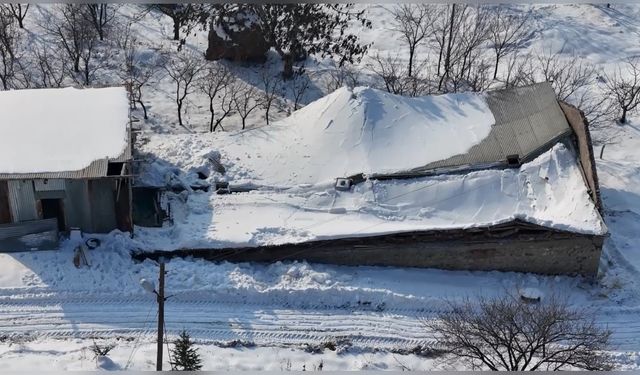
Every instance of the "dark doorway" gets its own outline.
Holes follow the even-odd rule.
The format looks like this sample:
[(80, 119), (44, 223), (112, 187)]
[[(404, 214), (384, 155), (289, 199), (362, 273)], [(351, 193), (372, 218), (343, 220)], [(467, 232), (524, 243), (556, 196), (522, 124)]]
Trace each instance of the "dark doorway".
[(8, 195), (8, 185), (6, 181), (0, 181), (0, 224), (11, 223), (11, 216)]
[(66, 229), (65, 222), (64, 218), (63, 205), (62, 199), (41, 199), (42, 215), (43, 219), (56, 218), (58, 222), (58, 231), (65, 231)]

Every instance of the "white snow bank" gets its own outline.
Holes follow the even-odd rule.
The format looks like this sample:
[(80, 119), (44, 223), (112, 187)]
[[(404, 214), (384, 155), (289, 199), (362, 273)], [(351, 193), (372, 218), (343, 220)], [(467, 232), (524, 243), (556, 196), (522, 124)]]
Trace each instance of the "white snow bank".
[(153, 250), (170, 250), (182, 248), (217, 248), (282, 244), (343, 237), (366, 236), (412, 231), (477, 227), (492, 225), (518, 219), (548, 227), (590, 234), (605, 234), (606, 228), (587, 192), (575, 156), (559, 143), (541, 156), (517, 169), (477, 171), (463, 175), (445, 175), (403, 180), (370, 181), (357, 185), (352, 192), (338, 192), (332, 187), (326, 188), (314, 187), (289, 189), (283, 192), (264, 190), (247, 193), (226, 195), (198, 192), (189, 195), (185, 203), (184, 195), (169, 197), (174, 225), (160, 229), (138, 228), (136, 234), (142, 248)]
[(148, 148), (160, 158), (178, 166), (192, 157), (184, 151), (201, 150), (205, 152), (216, 150), (223, 155), (225, 166), (233, 165), (245, 172), (240, 181), (272, 186), (295, 186), (299, 184), (317, 184), (360, 173), (385, 173), (403, 171), (466, 152), (488, 135), (495, 120), (487, 105), (483, 95), (470, 93), (408, 98), (369, 88), (360, 87), (355, 89), (341, 88), (295, 112), (289, 117), (270, 125), (230, 134), (199, 135), (198, 146), (193, 148), (163, 147), (169, 146), (166, 137), (155, 137)]
[(88, 89), (65, 88), (61, 89), (45, 89), (13, 90), (0, 92), (0, 158), (0, 173), (28, 173), (74, 171), (83, 169), (98, 159), (118, 157), (125, 149), (127, 137), (128, 115), (128, 101), (125, 89), (121, 87)]

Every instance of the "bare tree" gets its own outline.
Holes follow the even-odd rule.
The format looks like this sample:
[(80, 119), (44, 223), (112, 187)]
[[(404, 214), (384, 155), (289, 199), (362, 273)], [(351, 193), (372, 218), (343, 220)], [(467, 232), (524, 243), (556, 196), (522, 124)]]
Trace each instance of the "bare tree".
[(608, 93), (616, 103), (621, 113), (619, 117), (619, 122), (624, 125), (627, 121), (627, 115), (634, 112), (640, 103), (640, 67), (638, 58), (631, 58), (626, 60), (623, 64), (619, 64), (614, 72), (605, 76), (606, 85)]
[(301, 68), (295, 71), (292, 79), (289, 85), (289, 89), (293, 100), (293, 110), (295, 111), (299, 109), (305, 95), (311, 84), (311, 80), (304, 74), (304, 70), (305, 69)]
[(530, 32), (528, 26), (530, 19), (530, 13), (518, 14), (514, 14), (510, 12), (503, 6), (496, 6), (491, 9), (491, 23), (489, 36), (490, 36), (492, 46), (495, 56), (495, 65), (493, 75), (493, 79), (497, 78), (499, 64), (502, 58), (517, 50), (520, 45)]
[(185, 53), (180, 53), (168, 60), (164, 66), (164, 69), (175, 84), (175, 103), (176, 101), (179, 124), (183, 126), (182, 113), (185, 99), (192, 93), (193, 85), (192, 85), (204, 67), (203, 61), (199, 56), (195, 56), (189, 53), (183, 52)]
[(516, 296), (507, 295), (491, 299), (480, 298), (476, 301), (466, 300), (461, 303), (449, 302), (450, 312), (441, 315), (437, 320), (425, 321), (426, 327), (435, 333), (438, 344), (455, 360), (461, 361), (473, 369), (508, 370), (512, 371), (539, 370), (553, 371), (574, 368), (586, 370), (609, 370), (613, 367), (610, 357), (602, 352), (608, 349), (611, 332), (596, 325), (593, 316), (587, 311), (571, 307), (566, 300), (555, 296), (550, 296), (537, 303), (523, 301)]
[(168, 17), (173, 21), (173, 40), (177, 41), (181, 41), (181, 31), (183, 31), (185, 35), (188, 34), (197, 23), (204, 23), (209, 14), (209, 7), (205, 4), (199, 4), (178, 3), (174, 4), (155, 4), (149, 5), (149, 9), (156, 10)]
[(30, 4), (15, 4), (11, 3), (7, 6), (9, 6), (10, 11), (13, 16), (18, 22), (19, 27), (22, 29), (24, 28), (24, 20), (28, 11)]
[(384, 56), (380, 54), (376, 54), (369, 65), (369, 67), (382, 82), (383, 84), (381, 88), (393, 94), (409, 96), (419, 96), (429, 94), (434, 91), (433, 82), (431, 78), (431, 68), (428, 63), (428, 59), (424, 61), (419, 65), (417, 71), (421, 73), (413, 76), (409, 76), (406, 66), (399, 61), (397, 55), (388, 54)]
[(123, 68), (121, 72), (121, 77), (124, 81), (129, 92), (132, 109), (135, 109), (137, 103), (141, 106), (143, 110), (144, 119), (148, 119), (147, 107), (144, 103), (143, 96), (143, 90), (152, 80), (158, 72), (160, 63), (155, 59), (143, 58), (137, 48), (136, 38), (132, 38), (125, 52), (125, 59)]
[(539, 74), (542, 80), (550, 82), (554, 88), (557, 97), (561, 100), (570, 102), (573, 97), (579, 94), (583, 90), (591, 86), (595, 81), (597, 74), (595, 67), (579, 59), (574, 58), (564, 59), (561, 56), (565, 51), (564, 46), (557, 52), (553, 53), (547, 51), (537, 54), (536, 62)]
[(489, 38), (490, 20), (488, 11), (485, 7), (472, 6), (464, 4), (451, 4), (439, 16), (435, 23), (437, 29), (435, 34), (439, 49), (438, 70), (439, 79), (438, 86), (438, 92), (454, 92), (462, 89), (466, 90), (469, 86), (468, 82), (473, 74), (477, 74), (478, 70), (473, 64), (481, 63), (483, 72), (486, 64), (484, 60), (478, 62), (477, 57), (481, 56), (480, 51), (485, 45)]
[(532, 84), (536, 82), (535, 77), (535, 68), (532, 63), (533, 57), (529, 54), (522, 56), (516, 51), (510, 55), (507, 61), (507, 67), (506, 71), (502, 77), (498, 78), (503, 83), (506, 88), (518, 87)]
[(263, 107), (265, 111), (265, 117), (267, 125), (270, 123), (270, 113), (271, 109), (279, 96), (281, 89), (281, 80), (280, 75), (276, 75), (272, 74), (267, 69), (263, 69), (261, 75), (261, 79), (263, 86), (263, 95), (261, 101)]
[(220, 98), (218, 115), (214, 125), (212, 131), (215, 131), (219, 126), (224, 132), (224, 128), (222, 126), (222, 121), (233, 113), (234, 108), (235, 104), (235, 95), (237, 94), (234, 84), (229, 84), (224, 87), (222, 95)]
[(360, 74), (359, 70), (350, 65), (344, 65), (346, 66), (339, 67), (335, 69), (330, 69), (325, 79), (325, 84), (327, 92), (332, 92), (340, 88), (345, 86), (351, 88), (353, 88), (360, 85)]
[(95, 3), (91, 4), (85, 4), (83, 14), (93, 26), (98, 34), (100, 41), (103, 41), (113, 20), (116, 18), (118, 5), (117, 4), (101, 3)]
[(12, 82), (16, 75), (16, 71), (18, 67), (18, 59), (19, 35), (13, 19), (5, 9), (0, 9), (0, 82), (5, 90), (9, 89), (12, 85)]
[(46, 88), (58, 88), (62, 86), (67, 76), (68, 67), (66, 65), (67, 61), (63, 58), (60, 58), (59, 51), (54, 51), (46, 42), (41, 46), (36, 46), (33, 51), (35, 59), (35, 65), (39, 74), (39, 82), (36, 83), (36, 86)]
[(233, 99), (234, 105), (236, 112), (241, 118), (243, 131), (246, 127), (246, 119), (254, 110), (262, 105), (257, 89), (253, 85), (243, 82), (235, 85), (234, 90), (236, 94)]
[(64, 50), (72, 63), (73, 72), (80, 73), (81, 59), (85, 67), (85, 77), (88, 76), (89, 64), (93, 55), (93, 51), (96, 45), (96, 33), (93, 26), (83, 15), (82, 5), (78, 4), (61, 4), (56, 8), (60, 17), (51, 20), (52, 24), (43, 26), (57, 42), (60, 48)]
[(408, 71), (407, 73), (409, 77), (413, 76), (414, 68), (414, 61), (416, 50), (434, 31), (432, 27), (438, 9), (430, 4), (402, 4), (391, 9), (390, 12), (393, 17), (393, 30), (397, 31), (408, 46), (409, 54)]
[(209, 101), (210, 120), (209, 129), (210, 132), (215, 131), (214, 123), (215, 113), (214, 101), (227, 86), (231, 84), (233, 77), (231, 72), (222, 64), (217, 62), (215, 63), (209, 63), (206, 68), (198, 83), (198, 89), (208, 97)]

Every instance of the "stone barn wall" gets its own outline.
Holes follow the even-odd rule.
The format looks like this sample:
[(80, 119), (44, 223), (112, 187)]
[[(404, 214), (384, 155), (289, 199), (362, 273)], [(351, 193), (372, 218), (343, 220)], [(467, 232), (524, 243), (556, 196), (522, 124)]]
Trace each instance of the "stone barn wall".
[(135, 255), (138, 259), (180, 256), (192, 256), (213, 260), (271, 262), (282, 260), (304, 260), (312, 262), (356, 266), (387, 266), (433, 268), (456, 270), (489, 270), (527, 272), (543, 274), (562, 274), (581, 275), (591, 277), (596, 276), (604, 237), (575, 234), (566, 232), (524, 231), (514, 230), (497, 233), (487, 230), (479, 233), (465, 233), (461, 231), (453, 233), (413, 232), (370, 237), (349, 238), (253, 248), (217, 249), (196, 249), (148, 253)]

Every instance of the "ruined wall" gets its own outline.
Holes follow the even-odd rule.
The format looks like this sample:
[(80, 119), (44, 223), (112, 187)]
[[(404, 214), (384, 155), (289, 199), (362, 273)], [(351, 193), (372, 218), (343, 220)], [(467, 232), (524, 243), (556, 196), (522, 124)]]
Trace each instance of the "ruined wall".
[(572, 128), (576, 137), (581, 166), (594, 203), (601, 212), (602, 208), (595, 159), (593, 153), (592, 142), (587, 121), (582, 112), (575, 107), (564, 102), (560, 102), (560, 106), (566, 117), (568, 122)]
[(190, 250), (182, 250), (169, 253), (157, 252), (150, 255), (139, 255), (140, 258), (166, 256), (195, 256), (214, 260), (271, 262), (279, 260), (306, 260), (312, 262), (349, 265), (391, 266), (433, 268), (456, 270), (490, 270), (528, 272), (544, 274), (578, 274), (586, 276), (595, 276), (598, 270), (600, 255), (604, 237), (552, 232), (524, 233), (514, 233), (502, 238), (495, 238), (489, 233), (465, 236), (453, 239), (438, 239), (427, 233), (414, 232), (372, 237), (339, 239), (287, 245), (218, 250), (212, 249)]

